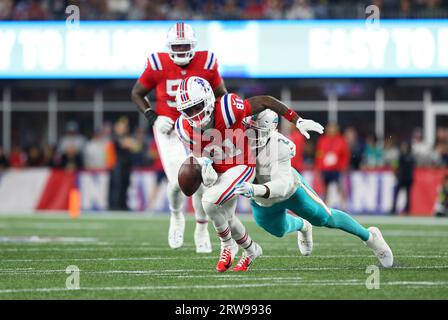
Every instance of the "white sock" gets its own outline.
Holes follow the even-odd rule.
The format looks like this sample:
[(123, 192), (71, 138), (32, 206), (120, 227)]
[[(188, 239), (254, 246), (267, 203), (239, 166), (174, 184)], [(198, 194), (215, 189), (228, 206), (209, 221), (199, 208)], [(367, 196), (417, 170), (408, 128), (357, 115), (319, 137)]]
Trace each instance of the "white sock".
[(182, 206), (184, 202), (185, 198), (185, 197), (182, 193), (178, 185), (173, 184), (169, 183), (168, 186), (167, 193), (170, 211), (172, 216), (176, 218), (176, 219), (180, 219), (184, 218), (182, 210)]
[(234, 215), (230, 221), (229, 219), (229, 224), (231, 229), (232, 235), (232, 237), (240, 247), (247, 251), (250, 255), (251, 254), (253, 249), (254, 249), (253, 242), (251, 238), (247, 232), (244, 226), (238, 218)]

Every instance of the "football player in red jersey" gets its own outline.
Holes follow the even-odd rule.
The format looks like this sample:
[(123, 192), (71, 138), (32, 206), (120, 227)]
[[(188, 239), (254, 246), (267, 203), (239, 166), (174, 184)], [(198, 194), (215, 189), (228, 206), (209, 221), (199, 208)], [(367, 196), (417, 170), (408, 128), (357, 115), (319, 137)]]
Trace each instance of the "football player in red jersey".
[[(174, 133), (173, 126), (180, 113), (176, 109), (175, 95), (178, 87), (182, 80), (190, 76), (201, 76), (209, 81), (217, 98), (227, 93), (224, 83), (218, 71), (217, 57), (210, 51), (194, 51), (197, 42), (193, 28), (187, 24), (180, 22), (169, 28), (167, 39), (168, 53), (152, 53), (148, 58), (146, 68), (133, 87), (131, 96), (140, 111), (144, 114), (153, 130), (159, 153), (168, 181), (168, 197), (171, 215), (168, 239), (170, 247), (174, 249), (182, 246), (185, 226), (185, 219), (181, 210), (185, 199), (178, 185), (177, 174), (180, 166), (187, 156), (187, 151)], [(208, 230), (208, 217), (202, 209), (198, 196), (193, 196), (193, 203), (196, 219), (196, 227), (194, 235), (197, 253), (208, 253), (212, 251)], [(156, 107), (154, 111), (146, 97), (148, 93), (155, 89), (156, 98)]]
[(293, 123), (305, 137), (309, 138), (309, 131), (323, 132), (323, 126), (311, 120), (304, 120), (280, 101), (270, 96), (257, 96), (244, 100), (232, 93), (226, 94), (219, 99), (215, 99), (211, 85), (204, 79), (192, 76), (182, 81), (176, 96), (177, 108), (181, 113), (175, 124), (175, 130), (180, 139), (192, 152), (202, 167), (202, 178), (205, 188), (200, 190), (203, 209), (210, 218), (221, 241), (221, 254), (215, 269), (219, 272), (224, 272), (231, 267), (239, 245), (244, 251), (233, 271), (247, 271), (254, 260), (263, 253), (261, 247), (251, 239), (240, 220), (235, 216), (236, 202), (235, 188), (245, 182), (252, 182), (254, 178), (256, 159), (251, 155), (247, 136), (242, 122), (245, 117), (262, 112), (266, 109), (271, 109)]

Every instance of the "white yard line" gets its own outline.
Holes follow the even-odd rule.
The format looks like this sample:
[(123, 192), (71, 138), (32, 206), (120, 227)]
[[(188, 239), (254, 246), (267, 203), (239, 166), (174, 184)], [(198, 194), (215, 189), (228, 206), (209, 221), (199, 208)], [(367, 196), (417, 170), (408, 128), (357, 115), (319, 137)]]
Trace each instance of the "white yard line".
[[(299, 281), (287, 283), (268, 283), (246, 284), (233, 284), (211, 285), (177, 285), (155, 286), (128, 286), (106, 287), (82, 287), (78, 290), (69, 290), (65, 288), (30, 288), (0, 289), (0, 294), (23, 293), (37, 293), (60, 292), (71, 292), (73, 293), (87, 291), (146, 291), (169, 290), (224, 289), (252, 288), (267, 287), (295, 287), (318, 286), (365, 286), (365, 281), (354, 279), (350, 280), (323, 280)], [(390, 282), (381, 282), (380, 286), (410, 286), (417, 288), (439, 287), (448, 285), (448, 281), (443, 281), (439, 282), (435, 281), (392, 281)]]
[[(231, 273), (221, 274), (217, 274), (212, 267), (208, 269), (174, 269), (162, 270), (158, 269), (140, 270), (103, 270), (99, 271), (89, 270), (85, 270), (81, 268), (80, 273), (89, 274), (113, 274), (136, 275), (145, 275), (174, 277), (184, 276), (188, 277), (193, 275), (185, 275), (185, 273), (195, 273), (199, 272), (207, 274), (198, 275), (198, 277), (211, 278), (252, 277), (248, 275), (242, 275)], [(340, 270), (356, 270), (365, 271), (365, 267), (348, 267), (314, 267), (280, 268), (258, 268), (254, 267), (251, 271), (253, 273), (259, 272), (286, 271), (294, 272), (317, 271)], [(40, 274), (65, 273), (66, 269), (44, 269), (22, 268), (8, 268), (4, 269), (0, 269), (0, 274), (18, 275), (27, 274)], [(400, 266), (394, 267), (389, 270), (399, 269), (403, 270), (448, 269), (448, 265), (438, 265), (434, 266)], [(278, 278), (284, 279), (288, 277), (279, 276)], [(294, 279), (299, 279), (296, 277), (290, 277)]]
[[(101, 258), (97, 257), (93, 258), (54, 258), (32, 259), (1, 259), (0, 263), (7, 262), (47, 262), (70, 261), (130, 261), (165, 260), (193, 260), (216, 259), (217, 255), (199, 255), (194, 257), (178, 256), (172, 256), (168, 257), (164, 256), (134, 257), (119, 258), (115, 257), (105, 258)], [(279, 258), (296, 259), (308, 259), (306, 260), (318, 259), (351, 258), (374, 258), (369, 252), (364, 255), (360, 255), (356, 254), (352, 255), (314, 255), (316, 256), (303, 257), (297, 254), (297, 256), (287, 255), (269, 255), (261, 256), (260, 259), (275, 259)], [(396, 255), (397, 258), (409, 258), (432, 259), (437, 259), (448, 258), (448, 255)]]

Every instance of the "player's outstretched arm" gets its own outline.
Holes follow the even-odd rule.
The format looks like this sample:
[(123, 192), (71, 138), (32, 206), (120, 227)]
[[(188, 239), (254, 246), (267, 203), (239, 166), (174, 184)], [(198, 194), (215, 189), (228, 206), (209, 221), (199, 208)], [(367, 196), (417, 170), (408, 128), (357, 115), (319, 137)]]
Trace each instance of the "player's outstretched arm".
[(273, 110), (273, 111), (282, 116), (287, 117), (288, 113), (291, 113), (290, 119), (287, 119), (291, 122), (296, 123), (299, 118), (296, 112), (291, 112), (290, 108), (285, 104), (279, 100), (271, 96), (255, 96), (247, 99), (250, 103), (251, 107), (252, 115), (258, 114), (267, 109)]
[(304, 135), (308, 140), (310, 137), (308, 131), (314, 131), (322, 134), (324, 130), (323, 126), (316, 122), (312, 120), (302, 119), (295, 111), (291, 109), (281, 101), (271, 96), (255, 96), (247, 99), (251, 106), (251, 114), (257, 114), (267, 109), (273, 110), (273, 111), (282, 116), (289, 121), (295, 124), (303, 136)]
[(152, 126), (153, 126), (157, 118), (157, 114), (152, 110), (149, 102), (146, 97), (146, 96), (150, 91), (137, 81), (134, 85), (131, 92), (131, 100), (136, 104), (139, 111), (144, 114), (148, 121), (151, 127)]
[(288, 160), (284, 161), (279, 161), (273, 168), (271, 174), (272, 180), (263, 184), (254, 184), (245, 182), (237, 186), (235, 190), (235, 194), (240, 194), (248, 198), (258, 197), (265, 198), (284, 197), (291, 188), (290, 184), (295, 180), (292, 178), (291, 165), (289, 158)]

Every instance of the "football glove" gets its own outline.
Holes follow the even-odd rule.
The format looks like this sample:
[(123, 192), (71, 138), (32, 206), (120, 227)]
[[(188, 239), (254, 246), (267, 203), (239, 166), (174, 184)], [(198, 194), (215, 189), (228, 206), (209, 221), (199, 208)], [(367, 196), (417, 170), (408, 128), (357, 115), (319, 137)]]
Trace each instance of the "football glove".
[(267, 188), (263, 185), (248, 183), (249, 182), (244, 182), (236, 186), (234, 194), (239, 194), (247, 198), (260, 197), (261, 197), (265, 196), (267, 192)]
[(144, 115), (148, 122), (151, 127), (153, 126), (158, 116), (156, 112), (151, 109), (147, 109), (144, 111)]
[(211, 186), (216, 182), (218, 178), (218, 174), (216, 172), (213, 167), (213, 161), (210, 159), (205, 157), (201, 157), (196, 159), (201, 166), (201, 174), (203, 182), (203, 183), (206, 187), (210, 187)]
[(154, 124), (154, 127), (163, 134), (169, 134), (173, 129), (174, 125), (174, 121), (168, 117), (164, 116), (158, 116)]
[(296, 126), (302, 135), (306, 137), (308, 140), (310, 137), (308, 131), (314, 131), (320, 134), (324, 133), (324, 127), (318, 123), (312, 120), (302, 119), (304, 118), (299, 118), (297, 121)]

